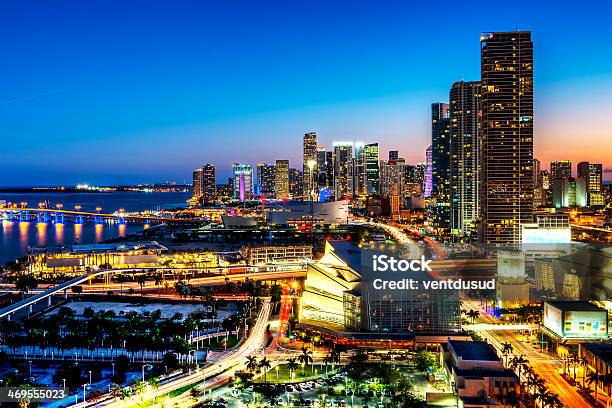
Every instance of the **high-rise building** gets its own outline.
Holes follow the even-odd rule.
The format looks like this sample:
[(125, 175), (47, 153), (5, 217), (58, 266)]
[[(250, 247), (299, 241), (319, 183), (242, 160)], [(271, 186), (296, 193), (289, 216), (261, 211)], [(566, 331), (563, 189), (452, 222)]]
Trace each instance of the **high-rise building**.
[(389, 161), (397, 160), (399, 158), (399, 154), (398, 150), (390, 150), (388, 156)]
[(352, 197), (354, 192), (353, 185), (353, 142), (334, 142), (333, 147), (334, 188), (334, 194), (337, 201), (347, 197)]
[(364, 149), (365, 163), (365, 171), (366, 193), (369, 195), (374, 195), (379, 194), (380, 173), (379, 168), (379, 147), (378, 143), (372, 143), (370, 144), (366, 144)]
[(289, 160), (276, 160), (275, 179), (275, 195), (278, 200), (288, 199), (290, 195), (289, 180)]
[(520, 243), (521, 224), (532, 222), (533, 211), (533, 45), (530, 32), (486, 32), (481, 35), (481, 110), (482, 114), (481, 141), (481, 217), (483, 221), (483, 239), (485, 243), (499, 244), (510, 243)]
[(276, 168), (275, 164), (260, 163), (256, 165), (256, 175), (257, 179), (256, 188), (256, 193), (263, 196), (274, 196), (274, 191), (276, 175)]
[(586, 180), (586, 188), (588, 199), (588, 206), (601, 206), (605, 205), (605, 201), (602, 190), (602, 164), (598, 164), (586, 162), (580, 162), (577, 167), (577, 176)]
[(358, 194), (361, 195), (366, 194), (366, 185), (365, 158), (365, 144), (361, 142), (356, 142), (354, 145), (353, 172), (353, 178), (354, 194)]
[(432, 148), (432, 192), (435, 198), (443, 202), (449, 202), (450, 184), (449, 176), (450, 164), (450, 127), (449, 104), (440, 102), (431, 104)]
[(453, 84), (450, 93), (450, 201), (451, 234), (461, 237), (466, 236), (472, 230), (470, 226), (476, 221), (479, 215), (479, 189), (478, 185), (479, 167), (478, 155), (479, 151), (479, 133), (480, 81), (467, 82), (461, 81)]
[(192, 176), (192, 181), (193, 179), (192, 186), (192, 192), (193, 196), (197, 198), (202, 197), (203, 194), (202, 189), (202, 172), (203, 172), (202, 168), (197, 168), (199, 169), (194, 170)]
[(426, 162), (420, 162), (416, 164), (415, 169), (415, 182), (419, 183), (421, 187), (421, 191), (423, 195), (425, 191), (425, 176), (427, 168), (427, 166)]
[[(303, 173), (297, 169), (293, 168), (289, 168), (289, 191), (292, 197), (301, 197), (305, 200), (309, 200), (310, 198), (307, 192), (303, 191), (304, 184), (303, 181)], [(312, 194), (316, 193), (313, 190)]]
[(558, 178), (553, 181), (552, 194), (553, 206), (556, 208), (581, 207), (587, 207), (587, 179), (580, 177), (576, 178), (566, 177), (564, 178)]
[(541, 161), (534, 157), (533, 162), (533, 182), (534, 186), (541, 186), (542, 184)]
[(311, 183), (317, 183), (317, 179), (311, 176), (309, 162), (315, 163), (312, 170), (313, 174), (318, 174), (317, 161), (317, 135), (315, 132), (305, 133), (303, 140), (303, 187), (302, 189), (304, 193), (312, 191), (315, 186), (311, 185)]
[(253, 169), (251, 165), (245, 164), (233, 163), (232, 167), (233, 171), (233, 198), (237, 199), (241, 202), (252, 199), (253, 195)]
[(432, 188), (433, 180), (432, 182), (433, 174), (432, 176), (433, 171), (432, 166), (432, 147), (431, 145), (426, 148), (426, 158), (424, 178), (424, 185), (423, 190), (424, 194), (423, 194), (425, 198), (430, 198), (432, 195)]
[(563, 160), (559, 161), (552, 161), (550, 165), (550, 173), (552, 180), (559, 179), (568, 178), (572, 177), (572, 164), (570, 160)]
[(216, 189), (216, 175), (215, 168), (213, 164), (208, 163), (203, 166), (201, 174), (202, 176), (201, 189), (202, 195), (204, 202), (209, 203), (214, 202), (217, 194)]
[(449, 106), (447, 103), (434, 103), (431, 105), (432, 147), (432, 197), (436, 200), (428, 205), (428, 220), (430, 225), (440, 234), (445, 235), (450, 232), (450, 129)]
[(401, 159), (396, 159), (398, 160), (380, 161), (380, 195), (386, 198), (390, 198), (394, 190), (402, 201), (405, 197), (405, 176), (406, 174), (405, 169), (406, 165), (405, 160)]
[[(331, 184), (328, 183), (333, 177), (333, 169), (332, 164), (327, 162), (328, 156), (326, 150), (324, 146), (317, 146), (317, 177), (318, 189), (331, 188)], [(332, 175), (328, 177), (328, 171), (331, 171)]]

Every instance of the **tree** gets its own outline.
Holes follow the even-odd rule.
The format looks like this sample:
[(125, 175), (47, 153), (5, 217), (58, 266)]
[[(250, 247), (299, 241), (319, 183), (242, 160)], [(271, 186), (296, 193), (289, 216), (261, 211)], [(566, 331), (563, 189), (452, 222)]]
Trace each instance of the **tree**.
[(513, 352), (513, 348), (512, 344), (508, 342), (504, 342), (502, 345), (502, 346), (501, 350), (504, 357), (505, 361), (504, 365), (508, 365), (507, 364), (508, 355), (512, 353)]
[(429, 351), (423, 350), (419, 350), (416, 355), (415, 362), (416, 366), (419, 371), (427, 371), (435, 366), (437, 361), (435, 355)]
[(600, 377), (599, 373), (590, 371), (587, 375), (587, 379), (586, 381), (589, 386), (593, 383), (595, 384), (595, 400), (597, 401), (598, 390), (599, 380), (600, 382)]
[(293, 377), (293, 371), (298, 368), (299, 364), (297, 362), (296, 358), (292, 358), (294, 357), (287, 359), (287, 367), (289, 368), (291, 377)]
[(298, 362), (299, 360), (302, 365), (302, 374), (304, 374), (304, 365), (311, 364), (313, 361), (312, 352), (306, 349), (306, 347), (302, 347), (301, 352), (302, 350), (302, 354), (298, 357)]
[(247, 358), (246, 369), (251, 372), (254, 373), (259, 367), (257, 360), (255, 356), (247, 356)]
[(24, 295), (28, 294), (30, 290), (36, 289), (38, 286), (38, 281), (33, 275), (29, 274), (25, 274), (18, 277), (15, 283), (15, 288), (21, 292)]
[(259, 368), (264, 370), (264, 382), (267, 382), (267, 371), (271, 366), (271, 364), (269, 360), (265, 357), (263, 357), (257, 364)]
[(146, 276), (143, 274), (142, 274), (137, 277), (137, 283), (139, 284), (141, 291), (141, 295), (142, 295), (144, 284), (145, 286), (146, 280)]

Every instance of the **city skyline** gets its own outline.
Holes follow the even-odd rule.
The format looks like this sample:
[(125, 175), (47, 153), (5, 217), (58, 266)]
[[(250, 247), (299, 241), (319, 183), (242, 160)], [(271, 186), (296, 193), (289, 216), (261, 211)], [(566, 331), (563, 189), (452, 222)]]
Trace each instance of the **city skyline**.
[[(167, 23), (168, 31), (152, 32), (151, 44), (124, 21), (100, 12), (94, 5), (66, 7), (65, 3), (51, 10), (64, 18), (62, 28), (40, 8), (40, 15), (14, 5), (6, 11), (8, 21), (1, 30), (8, 38), (19, 37), (20, 47), (7, 49), (6, 86), (0, 104), (0, 129), (5, 136), (28, 142), (12, 144), (0, 163), (0, 186), (78, 184), (124, 184), (171, 180), (185, 183), (194, 169), (209, 161), (216, 164), (220, 181), (231, 175), (231, 162), (254, 163), (288, 159), (292, 168), (302, 168), (302, 135), (313, 130), (328, 150), (337, 139), (379, 143), (382, 158), (390, 150), (399, 150), (409, 164), (424, 161), (430, 133), (428, 122), (430, 104), (448, 99), (448, 89), (454, 82), (479, 80), (479, 36), (481, 31), (516, 29), (531, 30), (535, 41), (535, 155), (546, 169), (553, 159), (603, 163), (603, 179), (611, 180), (612, 154), (608, 149), (597, 148), (611, 132), (601, 118), (612, 105), (609, 100), (612, 78), (603, 55), (592, 50), (603, 49), (612, 35), (601, 23), (597, 38), (590, 35), (579, 25), (567, 25), (559, 32), (558, 22), (582, 18), (596, 24), (604, 19), (605, 10), (556, 10), (556, 24), (538, 5), (522, 8), (521, 15), (487, 13), (487, 24), (478, 21), (486, 11), (474, 10), (466, 24), (442, 27), (453, 18), (450, 11), (436, 14), (441, 26), (435, 36), (420, 20), (429, 10), (400, 6), (371, 10), (364, 3), (349, 9), (334, 5), (323, 15), (314, 6), (296, 10), (255, 8), (247, 3), (238, 11), (203, 4), (189, 15), (181, 7), (147, 9), (143, 32), (152, 24)], [(227, 29), (235, 35), (225, 39), (218, 24), (199, 24), (196, 17), (233, 14), (234, 20)], [(285, 24), (266, 25), (250, 31), (240, 27), (252, 18)], [(291, 21), (308, 17), (320, 31), (291, 27)], [(445, 53), (439, 52), (439, 37), (455, 34)], [(93, 167), (89, 152), (105, 153)], [(143, 6), (136, 3), (129, 6), (140, 12)], [(237, 67), (248, 59), (248, 69)], [(370, 25), (358, 24), (368, 19)]]

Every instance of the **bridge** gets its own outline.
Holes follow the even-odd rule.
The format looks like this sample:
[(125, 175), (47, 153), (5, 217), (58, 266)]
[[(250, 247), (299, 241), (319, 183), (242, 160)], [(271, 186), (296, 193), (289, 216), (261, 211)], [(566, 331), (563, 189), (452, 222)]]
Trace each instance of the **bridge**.
[[(111, 275), (115, 273), (145, 273), (153, 269), (160, 271), (184, 271), (184, 269), (170, 268), (138, 268), (136, 269), (114, 269), (90, 272), (67, 281), (36, 294), (23, 300), (12, 304), (0, 310), (0, 318), (7, 317), (10, 321), (11, 315), (23, 309), (28, 308), (31, 314), (33, 305), (42, 301), (47, 301), (47, 307), (51, 306), (52, 296), (59, 294), (63, 294), (64, 298), (68, 298), (68, 290), (72, 287), (76, 286), (100, 276)], [(279, 270), (272, 271), (233, 273), (225, 275), (220, 275), (190, 279), (189, 283), (195, 285), (220, 285), (225, 283), (226, 279), (230, 281), (240, 281), (246, 278), (257, 280), (276, 280), (306, 277), (306, 269), (298, 269), (286, 270), (279, 268)], [(106, 291), (119, 288), (119, 284), (114, 284), (114, 286), (106, 285), (102, 285), (98, 288), (94, 288), (91, 292), (102, 291)], [(244, 269), (244, 266), (230, 267), (223, 268), (230, 271), (233, 269)], [(128, 289), (130, 287), (124, 283), (121, 285)], [(140, 286), (134, 282), (133, 287)], [(145, 288), (153, 286), (144, 284)]]
[(71, 219), (75, 223), (82, 223), (86, 220), (92, 220), (96, 223), (100, 224), (107, 220), (113, 220), (122, 223), (130, 222), (177, 223), (196, 223), (200, 221), (199, 219), (187, 218), (161, 217), (147, 212), (134, 214), (121, 211), (113, 213), (102, 213), (99, 209), (95, 212), (81, 211), (79, 206), (73, 210), (65, 210), (61, 207), (56, 209), (50, 208), (10, 207), (0, 208), (0, 218), (9, 221), (29, 222), (30, 221), (45, 222), (64, 223), (67, 218)]

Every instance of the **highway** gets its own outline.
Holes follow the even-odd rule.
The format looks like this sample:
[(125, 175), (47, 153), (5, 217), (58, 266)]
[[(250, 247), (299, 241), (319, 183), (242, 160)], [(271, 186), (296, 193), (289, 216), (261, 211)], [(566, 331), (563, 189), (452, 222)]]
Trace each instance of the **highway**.
[[(244, 364), (246, 357), (263, 348), (264, 342), (264, 336), (271, 310), (271, 306), (269, 302), (265, 302), (262, 306), (256, 322), (252, 328), (248, 337), (238, 348), (219, 353), (207, 367), (195, 372), (164, 383), (160, 385), (157, 391), (149, 389), (142, 394), (130, 397), (134, 404), (144, 401), (153, 399), (155, 395), (161, 395), (192, 384), (207, 381), (211, 384), (218, 382), (220, 379), (212, 379), (220, 375), (224, 378), (231, 377), (236, 370)], [(105, 397), (83, 403), (72, 405), (75, 407), (87, 407), (91, 406), (102, 407), (117, 407), (126, 405), (126, 401), (117, 401), (109, 395)]]
[[(106, 270), (87, 273), (40, 292), (21, 301), (12, 304), (0, 310), (0, 318), (11, 315), (19, 310), (41, 301), (61, 292), (66, 291), (72, 287), (83, 283), (96, 277), (108, 274), (121, 273), (147, 273), (152, 268), (137, 268), (135, 269), (120, 269)], [(190, 279), (189, 283), (195, 285), (206, 285), (223, 284), (226, 282), (226, 278), (231, 281), (242, 281), (246, 278), (257, 280), (278, 280), (283, 279), (305, 277), (307, 272), (305, 270), (281, 270), (266, 272), (251, 272), (223, 275), (219, 275), (207, 277)], [(137, 282), (130, 282), (121, 284), (116, 283), (106, 284), (84, 285), (83, 292), (105, 292), (110, 290), (117, 291), (124, 289), (134, 288), (135, 289), (140, 287)], [(151, 281), (146, 281), (142, 288), (153, 288), (160, 289), (160, 286), (155, 286), (155, 282)], [(157, 270), (173, 271), (180, 269), (166, 268), (158, 268)]]

